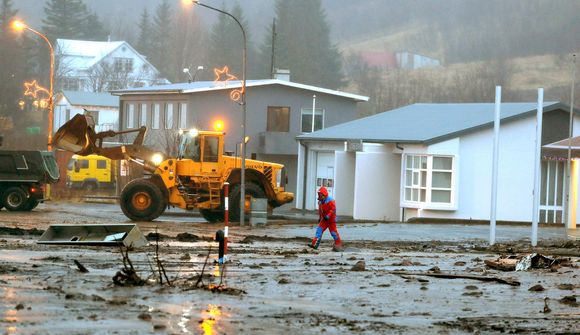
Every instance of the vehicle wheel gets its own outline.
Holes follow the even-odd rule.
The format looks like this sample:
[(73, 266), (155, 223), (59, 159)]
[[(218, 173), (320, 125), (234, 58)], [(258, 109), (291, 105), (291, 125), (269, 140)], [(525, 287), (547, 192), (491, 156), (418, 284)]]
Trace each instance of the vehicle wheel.
[(24, 209), (23, 210), (27, 211), (31, 211), (32, 210), (38, 206), (39, 202), (38, 200), (31, 198), (29, 198)]
[[(240, 199), (241, 185), (236, 185), (232, 187), (229, 197), (229, 217), (232, 222), (240, 220)], [(253, 183), (247, 183), (245, 187), (245, 192), (246, 196), (250, 196), (253, 198), (266, 198), (265, 192), (263, 191), (261, 187)], [(245, 218), (248, 219), (249, 215), (246, 215)]]
[(91, 192), (96, 190), (97, 189), (97, 185), (93, 182), (88, 182), (83, 185), (83, 189), (88, 192)]
[(19, 211), (24, 210), (27, 204), (28, 198), (26, 192), (22, 188), (18, 187), (11, 187), (6, 190), (2, 197), (3, 206), (4, 205), (8, 211)]
[(167, 205), (167, 200), (164, 196), (162, 190), (154, 183), (148, 179), (137, 179), (128, 183), (124, 188), (121, 194), (120, 201), (122, 211), (129, 219), (136, 221), (151, 221), (159, 217), (164, 212)]
[(222, 210), (199, 209), (199, 211), (204, 218), (210, 223), (224, 222), (224, 211)]

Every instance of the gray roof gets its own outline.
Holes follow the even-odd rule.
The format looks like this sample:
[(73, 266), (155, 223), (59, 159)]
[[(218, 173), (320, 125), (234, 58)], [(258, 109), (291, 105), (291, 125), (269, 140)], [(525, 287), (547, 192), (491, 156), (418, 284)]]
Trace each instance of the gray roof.
[[(241, 81), (237, 80), (224, 82), (222, 81), (201, 81), (189, 83), (180, 83), (164, 85), (158, 85), (139, 88), (135, 88), (111, 91), (112, 94), (117, 95), (144, 94), (149, 94), (153, 93), (160, 94), (178, 94), (202, 92), (237, 88), (241, 87)], [(368, 101), (369, 97), (329, 89), (282, 80), (276, 79), (265, 79), (261, 80), (246, 80), (246, 87), (253, 87), (271, 85), (280, 85), (294, 88), (343, 97), (360, 101)]]
[(119, 96), (114, 96), (107, 92), (96, 93), (92, 92), (66, 91), (62, 91), (62, 93), (67, 99), (71, 105), (80, 106), (91, 106), (108, 107), (119, 108)]
[[(495, 103), (461, 103), (439, 104), (424, 104), (420, 103), (407, 106), (338, 125), (310, 133), (297, 136), (299, 140), (341, 141), (354, 140), (362, 140), (366, 142), (385, 143), (393, 142), (408, 143), (434, 143), (456, 137), (466, 133), (493, 126)], [(501, 120), (506, 121), (533, 115), (536, 113), (537, 103), (501, 103)], [(558, 109), (569, 110), (567, 106), (558, 102), (544, 102), (543, 107), (543, 113)]]

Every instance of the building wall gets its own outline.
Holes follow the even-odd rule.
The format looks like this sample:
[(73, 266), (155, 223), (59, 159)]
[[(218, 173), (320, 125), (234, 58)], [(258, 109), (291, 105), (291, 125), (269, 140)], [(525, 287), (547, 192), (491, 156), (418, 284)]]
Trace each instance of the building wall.
[(353, 216), (354, 210), (355, 188), (356, 152), (343, 152), (335, 152), (335, 199), (337, 204), (341, 204), (337, 208), (337, 215)]
[[(497, 219), (511, 221), (531, 221), (532, 208), (533, 174), (534, 154), (535, 118), (527, 118), (517, 122), (513, 122), (502, 125), (500, 136)], [(458, 139), (459, 149), (457, 156), (458, 161), (456, 195), (456, 210), (432, 210), (424, 209), (419, 213), (415, 210), (405, 210), (406, 219), (419, 216), (423, 217), (474, 220), (489, 220), (490, 215), (492, 158), (493, 144), (493, 129), (487, 129), (482, 131), (466, 135)], [(437, 150), (436, 153), (445, 153), (445, 150)], [(449, 154), (456, 154), (450, 147)], [(428, 152), (436, 152), (429, 147)]]
[(384, 152), (356, 152), (356, 171), (354, 191), (354, 203), (353, 218), (359, 220), (367, 220), (398, 221), (400, 216), (400, 209), (399, 205), (400, 199), (399, 192), (401, 164), (401, 156), (397, 154), (393, 153), (394, 145), (383, 145)]

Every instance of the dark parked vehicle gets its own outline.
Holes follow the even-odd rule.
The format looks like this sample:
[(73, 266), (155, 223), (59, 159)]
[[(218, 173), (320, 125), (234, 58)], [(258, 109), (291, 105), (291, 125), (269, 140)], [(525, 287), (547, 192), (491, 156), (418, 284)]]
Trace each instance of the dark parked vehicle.
[(33, 151), (16, 151), (0, 150), (0, 209), (3, 207), (10, 211), (29, 211), (45, 200), (43, 187), (47, 184), (51, 184), (57, 182), (60, 176), (58, 166), (53, 152)]

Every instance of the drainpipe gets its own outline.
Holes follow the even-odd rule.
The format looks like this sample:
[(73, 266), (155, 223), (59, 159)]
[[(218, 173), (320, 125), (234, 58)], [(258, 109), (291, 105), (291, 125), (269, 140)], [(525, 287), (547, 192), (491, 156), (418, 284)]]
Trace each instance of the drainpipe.
[(309, 149), (307, 145), (301, 142), (301, 145), (305, 148), (304, 155), (304, 172), (303, 176), (302, 205), (302, 210), (305, 211), (306, 201), (307, 178), (308, 172), (307, 174), (308, 168), (308, 153)]

